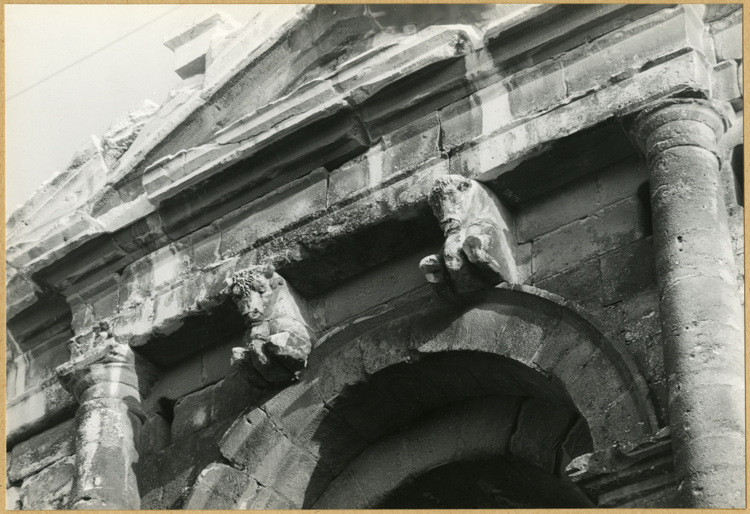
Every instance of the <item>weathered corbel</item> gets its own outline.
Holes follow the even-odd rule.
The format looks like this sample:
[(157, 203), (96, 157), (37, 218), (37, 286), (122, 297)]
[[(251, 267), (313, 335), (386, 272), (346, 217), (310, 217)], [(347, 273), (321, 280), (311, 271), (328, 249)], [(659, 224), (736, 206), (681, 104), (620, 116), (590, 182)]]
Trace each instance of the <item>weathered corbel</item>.
[(487, 187), (478, 182), (459, 175), (448, 175), (438, 179), (429, 196), (429, 202), (445, 236), (445, 242), (440, 253), (426, 257), (420, 262), (420, 268), (428, 280), (442, 290), (447, 287), (457, 293), (471, 291), (505, 282), (514, 283), (519, 282), (514, 253), (515, 244), (510, 213)]
[(270, 384), (286, 383), (298, 379), (307, 364), (307, 359), (316, 340), (315, 335), (306, 321), (304, 303), (283, 278), (276, 273), (274, 267), (270, 264), (252, 266), (234, 273), (227, 281), (227, 291), (236, 304), (248, 328), (243, 339), (243, 346), (233, 349), (232, 362), (252, 384), (262, 388)]

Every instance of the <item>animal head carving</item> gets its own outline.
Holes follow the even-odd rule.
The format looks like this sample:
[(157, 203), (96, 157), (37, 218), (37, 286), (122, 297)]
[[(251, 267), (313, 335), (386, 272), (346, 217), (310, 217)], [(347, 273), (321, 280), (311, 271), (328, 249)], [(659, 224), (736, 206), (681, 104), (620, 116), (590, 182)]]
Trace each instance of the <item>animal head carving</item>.
[(277, 288), (284, 285), (284, 279), (277, 274), (273, 265), (255, 265), (234, 274), (226, 280), (229, 294), (234, 300), (242, 314), (247, 317), (249, 321), (254, 322), (261, 321), (269, 316), (274, 305)]
[(438, 179), (430, 193), (428, 200), (444, 234), (448, 235), (458, 230), (462, 227), (469, 212), (474, 191), (477, 187), (474, 182), (459, 175), (448, 175)]

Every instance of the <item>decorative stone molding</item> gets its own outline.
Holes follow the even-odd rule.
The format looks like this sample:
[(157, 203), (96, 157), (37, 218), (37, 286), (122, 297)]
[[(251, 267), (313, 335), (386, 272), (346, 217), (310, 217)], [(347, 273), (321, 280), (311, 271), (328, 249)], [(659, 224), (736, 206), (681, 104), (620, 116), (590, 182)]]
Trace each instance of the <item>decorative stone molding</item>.
[(232, 362), (246, 377), (253, 384), (262, 387), (272, 384), (287, 383), (298, 378), (307, 364), (307, 358), (316, 340), (315, 335), (306, 323), (300, 306), (301, 302), (284, 279), (277, 274), (273, 266), (269, 264), (252, 266), (233, 274), (227, 281), (229, 294), (242, 314), (249, 329), (243, 339), (243, 347), (234, 348)]
[(479, 182), (456, 175), (448, 175), (438, 179), (429, 196), (429, 202), (446, 238), (441, 253), (425, 257), (420, 263), (420, 268), (430, 283), (449, 286), (456, 292), (463, 293), (504, 282), (515, 283), (519, 280), (513, 249), (515, 245), (510, 214), (491, 191)]
[(670, 428), (662, 428), (654, 437), (639, 444), (626, 447), (614, 446), (608, 449), (582, 455), (573, 460), (566, 468), (566, 472), (572, 481), (586, 490), (591, 497), (597, 499), (597, 506), (601, 508), (618, 507), (648, 507), (648, 498), (657, 495), (673, 495), (677, 488), (674, 471)]
[(144, 417), (140, 401), (156, 377), (156, 370), (136, 356), (128, 345), (118, 343), (109, 335), (107, 324), (101, 324), (99, 333), (87, 341), (79, 340), (71, 344), (71, 360), (57, 368), (57, 375), (64, 387), (81, 403), (76, 414), (76, 473), (70, 508), (78, 510), (103, 509), (140, 509), (140, 496), (138, 486), (140, 433)]
[(659, 288), (665, 371), (669, 381), (669, 408), (673, 437), (680, 506), (700, 508), (745, 508), (745, 446), (743, 314), (737, 291), (732, 244), (719, 172), (722, 157), (719, 142), (729, 124), (720, 104), (697, 99), (668, 99), (646, 107), (636, 119), (631, 135), (648, 160), (657, 278)]

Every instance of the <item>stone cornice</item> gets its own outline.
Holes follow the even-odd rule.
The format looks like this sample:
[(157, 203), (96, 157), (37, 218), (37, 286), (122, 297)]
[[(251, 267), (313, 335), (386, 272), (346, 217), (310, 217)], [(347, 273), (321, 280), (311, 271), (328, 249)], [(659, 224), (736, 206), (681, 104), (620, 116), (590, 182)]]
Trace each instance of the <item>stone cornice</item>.
[[(497, 60), (475, 29), (445, 26), (426, 29), (406, 38), (391, 38), (381, 47), (356, 57), (327, 79), (311, 83), (228, 126), (216, 134), (214, 140), (153, 164), (142, 177), (144, 192), (135, 196), (109, 191), (125, 200), (94, 217), (82, 212), (79, 225), (72, 224), (63, 238), (57, 230), (16, 248), (13, 240), (9, 241), (9, 263), (20, 263), (26, 273), (69, 295), (87, 285), (79, 279), (96, 280), (101, 271), (111, 273), (218, 218), (225, 216), (233, 204), (219, 197), (200, 209), (179, 214), (172, 228), (162, 221), (171, 217), (163, 205), (187, 187), (208, 183), (223, 175), (238, 176), (235, 166), (252, 160), (277, 142), (285, 143), (318, 123), (338, 120), (340, 132), (332, 132), (326, 141), (337, 150), (317, 161), (303, 152), (294, 156), (295, 163), (311, 160), (314, 165), (334, 166), (377, 141), (383, 129), (393, 130), (392, 112), (415, 113), (419, 103), (432, 96), (448, 103), (481, 87), (477, 94), (499, 87), (497, 96), (508, 95), (514, 81), (557, 81), (542, 65), (519, 73), (517, 78), (494, 85)], [(607, 120), (614, 111), (625, 110), (684, 90), (701, 91), (708, 95), (711, 87), (710, 64), (703, 57), (703, 49), (687, 30), (690, 7), (679, 7), (653, 15), (626, 33), (626, 37), (643, 39), (646, 31), (672, 30), (668, 44), (652, 54), (639, 54), (626, 70), (610, 70), (613, 57), (594, 62), (596, 55), (584, 47), (570, 51), (564, 79), (570, 97), (559, 99), (550, 109), (522, 114), (520, 118), (502, 119), (493, 132), (483, 134), (449, 158), (466, 175), (483, 181), (495, 179), (538, 151), (544, 144)], [(449, 63), (462, 63), (443, 79), (449, 82), (426, 86), (428, 90), (389, 105), (388, 113), (367, 106), (388, 84)], [(148, 150), (143, 146), (145, 139), (161, 140), (168, 135), (167, 124), (157, 130), (147, 127), (119, 162), (114, 181), (130, 176), (128, 170), (144, 164)], [(575, 66), (586, 63), (585, 72), (596, 74), (597, 66), (607, 67), (607, 76), (633, 72), (632, 77), (594, 89), (575, 89), (580, 81)], [(253, 182), (260, 195), (305, 173), (304, 169), (285, 176), (283, 159), (278, 168), (270, 167), (268, 185)], [(73, 251), (79, 271), (69, 271), (65, 262)], [(180, 106), (170, 118), (185, 119), (190, 108)], [(327, 203), (321, 214), (332, 213), (346, 204)], [(617, 39), (610, 38), (604, 53), (617, 48)], [(622, 62), (631, 58), (612, 50)], [(446, 87), (461, 87), (454, 93), (446, 93)], [(243, 196), (237, 205), (253, 203)], [(426, 198), (421, 198), (417, 209), (424, 209)], [(648, 70), (648, 63), (664, 61)], [(202, 93), (201, 106), (210, 97)], [(365, 133), (355, 133), (363, 124)], [(633, 66), (645, 71), (631, 72)], [(606, 21), (613, 24), (610, 12)]]

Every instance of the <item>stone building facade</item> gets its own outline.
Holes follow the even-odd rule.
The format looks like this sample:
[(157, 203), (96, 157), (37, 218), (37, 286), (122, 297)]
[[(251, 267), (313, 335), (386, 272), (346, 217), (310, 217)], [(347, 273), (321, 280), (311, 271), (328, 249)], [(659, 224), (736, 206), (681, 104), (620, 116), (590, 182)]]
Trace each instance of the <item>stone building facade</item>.
[(218, 12), (167, 38), (183, 83), (161, 107), (145, 101), (77, 151), (68, 168), (53, 177), (7, 222), (7, 499), (9, 509), (194, 509), (562, 507), (745, 507), (742, 59), (741, 5), (541, 5), (299, 6), (283, 17), (271, 7), (242, 28)]

